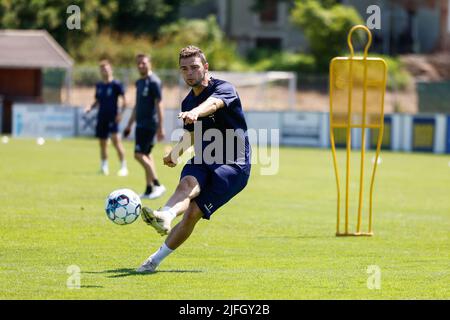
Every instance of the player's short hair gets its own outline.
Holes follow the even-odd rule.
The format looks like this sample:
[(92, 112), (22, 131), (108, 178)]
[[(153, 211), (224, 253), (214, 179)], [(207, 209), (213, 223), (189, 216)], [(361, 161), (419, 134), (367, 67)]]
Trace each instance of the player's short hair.
[(201, 60), (203, 64), (206, 64), (207, 62), (206, 57), (202, 50), (196, 46), (190, 45), (189, 46), (182, 48), (179, 55), (179, 63), (183, 58), (196, 57), (200, 57)]
[(111, 66), (111, 62), (107, 59), (101, 59), (99, 62), (99, 66), (102, 66), (107, 65)]
[(136, 55), (136, 60), (147, 58), (150, 63), (151, 61), (151, 56), (143, 53), (140, 53)]

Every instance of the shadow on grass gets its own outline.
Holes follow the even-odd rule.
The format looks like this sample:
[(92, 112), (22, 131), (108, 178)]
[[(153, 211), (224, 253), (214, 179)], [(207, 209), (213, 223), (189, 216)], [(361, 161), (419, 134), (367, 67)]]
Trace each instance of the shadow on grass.
[(80, 288), (82, 289), (86, 289), (99, 288), (103, 288), (103, 286), (91, 285), (81, 285)]
[(312, 235), (301, 235), (297, 236), (260, 236), (255, 238), (260, 239), (328, 239), (335, 238), (335, 236), (333, 235), (328, 236)]
[(201, 273), (205, 271), (199, 270), (159, 270), (153, 273), (142, 273), (136, 272), (136, 270), (135, 269), (127, 268), (120, 268), (118, 269), (107, 270), (101, 271), (96, 271), (88, 272), (90, 271), (86, 271), (82, 273), (93, 274), (110, 274), (107, 278), (116, 278), (132, 276), (144, 276), (153, 275), (159, 273)]

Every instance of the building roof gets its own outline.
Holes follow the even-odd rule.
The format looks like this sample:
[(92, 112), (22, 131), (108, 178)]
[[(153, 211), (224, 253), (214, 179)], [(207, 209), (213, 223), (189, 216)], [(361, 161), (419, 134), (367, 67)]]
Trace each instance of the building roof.
[(0, 30), (0, 67), (41, 68), (61, 68), (68, 69), (73, 67), (73, 61), (65, 51), (53, 38), (46, 30)]

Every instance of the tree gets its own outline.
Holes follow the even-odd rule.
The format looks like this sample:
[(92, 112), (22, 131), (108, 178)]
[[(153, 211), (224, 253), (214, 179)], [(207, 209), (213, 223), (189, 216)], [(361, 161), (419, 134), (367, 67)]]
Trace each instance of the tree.
[(118, 8), (117, 13), (114, 18), (114, 28), (119, 31), (126, 32), (131, 32), (135, 34), (149, 33), (156, 35), (161, 25), (175, 21), (178, 17), (178, 12), (180, 5), (186, 0), (116, 0), (118, 3)]
[[(117, 9), (115, 1), (97, 0), (41, 0), (37, 1), (23, 0), (0, 0), (0, 28), (21, 29), (45, 29), (67, 50), (73, 55), (79, 46), (86, 40), (96, 35), (99, 29), (99, 21), (108, 21)], [(71, 5), (76, 5), (80, 7), (81, 13), (81, 29), (69, 30), (66, 25), (66, 20), (69, 16), (66, 9)]]
[(160, 68), (164, 68), (169, 69), (178, 67), (178, 53), (180, 49), (188, 45), (195, 45), (201, 48), (204, 52), (208, 59), (211, 69), (218, 70), (236, 70), (242, 67), (242, 61), (238, 55), (235, 44), (227, 40), (223, 32), (220, 28), (214, 15), (210, 16), (205, 19), (193, 19), (191, 20), (181, 19), (173, 23), (163, 26), (160, 31), (160, 37), (154, 44), (152, 55), (156, 65)]
[(355, 9), (338, 4), (333, 4), (333, 1), (329, 0), (316, 1), (310, 0), (297, 0), (291, 14), (291, 21), (296, 25), (300, 27), (308, 41), (311, 53), (315, 57), (317, 64), (319, 70), (325, 72), (328, 68), (329, 63), (332, 58), (340, 55), (347, 51), (347, 35), (350, 29), (355, 25), (364, 23)]

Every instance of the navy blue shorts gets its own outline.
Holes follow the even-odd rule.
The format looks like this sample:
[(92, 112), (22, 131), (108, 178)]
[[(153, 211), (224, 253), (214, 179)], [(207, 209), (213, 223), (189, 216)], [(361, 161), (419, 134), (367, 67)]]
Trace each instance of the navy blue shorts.
[(134, 152), (137, 153), (146, 154), (146, 155), (150, 154), (152, 149), (154, 145), (154, 140), (156, 132), (156, 127), (155, 129), (151, 129), (139, 127), (136, 127), (135, 132), (135, 148)]
[(182, 170), (180, 180), (186, 176), (194, 176), (200, 185), (200, 193), (197, 197), (193, 199), (197, 204), (203, 214), (203, 219), (209, 219), (212, 214), (237, 194), (244, 189), (247, 184), (249, 177), (249, 175), (236, 165), (228, 165), (224, 164), (220, 165), (211, 165), (187, 163)]
[(115, 120), (104, 120), (98, 119), (96, 127), (96, 137), (100, 139), (108, 139), (110, 134), (113, 134), (118, 133), (118, 125)]

